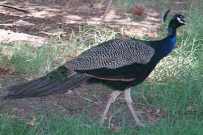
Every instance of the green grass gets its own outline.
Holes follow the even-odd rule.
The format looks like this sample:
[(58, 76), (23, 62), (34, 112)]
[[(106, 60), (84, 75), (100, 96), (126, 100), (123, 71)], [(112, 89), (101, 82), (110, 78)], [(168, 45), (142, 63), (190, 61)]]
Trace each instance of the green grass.
[[(162, 61), (151, 76), (150, 80), (135, 88), (132, 94), (139, 102), (147, 106), (155, 106), (160, 108), (166, 112), (166, 116), (162, 118), (157, 124), (143, 128), (128, 128), (128, 126), (123, 126), (120, 130), (116, 131), (102, 127), (93, 122), (89, 122), (85, 121), (81, 118), (71, 118), (55, 116), (46, 117), (44, 116), (39, 116), (36, 121), (33, 127), (28, 126), (25, 121), (14, 118), (10, 116), (0, 115), (0, 135), (50, 135), (129, 135), (184, 135), (203, 135), (203, 26), (202, 28), (203, 18), (200, 9), (197, 9), (189, 11), (189, 16), (187, 20), (188, 24), (181, 31), (181, 35), (179, 33), (177, 47), (173, 53)], [(20, 48), (8, 45), (6, 50), (11, 49), (12, 54), (8, 53), (0, 56), (0, 64), (6, 66), (12, 66), (21, 73), (31, 74), (27, 66), (30, 66), (30, 61), (34, 62), (37, 66), (32, 69), (33, 73), (49, 71), (52, 67), (52, 65), (56, 66), (64, 62), (67, 57), (77, 55), (81, 52), (96, 44), (115, 37), (116, 33), (108, 29), (103, 29), (91, 27), (81, 28), (79, 33), (72, 33), (72, 36), (69, 41), (65, 42), (55, 41), (54, 45), (48, 44), (43, 47), (34, 50), (26, 45), (21, 46)], [(50, 52), (55, 52), (55, 54), (49, 53)], [(1, 47), (1, 50), (5, 49)]]
[(54, 117), (56, 118), (50, 117), (49, 119), (44, 117), (40, 117), (34, 126), (30, 126), (24, 122), (20, 120), (10, 120), (6, 117), (0, 119), (0, 134), (3, 135), (18, 135), (16, 134), (25, 135), (31, 135), (35, 134), (40, 135), (76, 135), (80, 134), (81, 135), (108, 135), (112, 134), (118, 135), (129, 134), (129, 135), (134, 133), (136, 132), (131, 129), (127, 130), (128, 129), (123, 129), (118, 133), (115, 132), (111, 130), (100, 127), (97, 125), (93, 123), (89, 124), (82, 122), (78, 119), (72, 118)]
[(202, 121), (188, 120), (176, 120), (176, 122), (170, 122), (170, 123), (166, 120), (161, 120), (159, 124), (156, 126), (149, 128), (141, 129), (138, 133), (138, 134), (147, 135), (201, 135), (203, 133), (203, 129), (202, 126), (203, 122)]
[(110, 39), (115, 38), (115, 37), (117, 33), (110, 29), (106, 28), (91, 26), (81, 26), (79, 31), (78, 33), (72, 32), (68, 41), (59, 41), (54, 39), (49, 41), (49, 43), (45, 44), (40, 47), (33, 47), (30, 45), (26, 43), (20, 42), (21, 43), (7, 44), (1, 44), (0, 47), (0, 66), (3, 67), (7, 67), (14, 68), (16, 73), (21, 74), (33, 75), (46, 73), (54, 68), (59, 65), (66, 62), (69, 59), (78, 55), (83, 51), (88, 49), (92, 46), (93, 46)]

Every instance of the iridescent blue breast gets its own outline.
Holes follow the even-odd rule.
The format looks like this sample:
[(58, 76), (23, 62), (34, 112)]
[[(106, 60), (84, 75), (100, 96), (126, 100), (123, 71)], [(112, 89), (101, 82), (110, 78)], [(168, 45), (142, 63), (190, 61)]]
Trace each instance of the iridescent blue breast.
[(176, 44), (176, 36), (175, 35), (167, 37), (165, 40), (163, 40), (161, 51), (162, 55), (166, 56), (175, 48)]

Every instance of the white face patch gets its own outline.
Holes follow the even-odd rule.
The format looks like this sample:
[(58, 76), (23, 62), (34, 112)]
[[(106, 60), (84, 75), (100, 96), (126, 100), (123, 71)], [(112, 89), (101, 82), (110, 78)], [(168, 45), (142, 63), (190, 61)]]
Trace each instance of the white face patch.
[(182, 20), (180, 17), (177, 17), (178, 22), (184, 24), (186, 23), (183, 21)]

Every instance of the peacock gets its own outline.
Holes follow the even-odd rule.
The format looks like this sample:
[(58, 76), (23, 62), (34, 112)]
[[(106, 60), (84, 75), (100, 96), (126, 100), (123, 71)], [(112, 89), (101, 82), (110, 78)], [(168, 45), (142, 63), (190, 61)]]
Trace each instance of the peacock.
[[(33, 97), (47, 96), (48, 95), (58, 93), (64, 93), (68, 90), (73, 89), (79, 86), (83, 82), (88, 82), (88, 80), (92, 79), (100, 81), (111, 88), (112, 92), (105, 108), (104, 112), (102, 113), (101, 124), (105, 121), (106, 117), (111, 105), (115, 102), (118, 96), (123, 93), (129, 109), (135, 121), (138, 126), (144, 126), (143, 122), (139, 118), (133, 106), (133, 101), (131, 97), (131, 88), (143, 82), (149, 75), (160, 61), (160, 60), (169, 55), (176, 46), (176, 30), (181, 26), (185, 25), (185, 17), (180, 14), (175, 14), (169, 22), (168, 29), (168, 33), (166, 37), (160, 40), (152, 41), (141, 40), (133, 38), (121, 39), (121, 38), (109, 40), (91, 48), (87, 50), (82, 53), (77, 57), (67, 62), (53, 71), (42, 77), (29, 82), (9, 87), (7, 95), (6, 94), (5, 99), (11, 99)], [(169, 12), (168, 10), (165, 14), (164, 18), (165, 20)]]

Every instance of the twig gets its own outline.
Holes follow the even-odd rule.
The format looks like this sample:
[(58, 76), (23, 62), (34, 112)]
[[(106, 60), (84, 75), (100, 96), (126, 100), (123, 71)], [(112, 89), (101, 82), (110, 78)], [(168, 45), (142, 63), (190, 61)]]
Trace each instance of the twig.
[(104, 14), (103, 15), (102, 20), (105, 20), (106, 16), (110, 9), (112, 4), (112, 0), (109, 0), (107, 7), (105, 10)]
[(81, 96), (79, 92), (76, 92), (77, 96), (78, 96), (84, 100), (89, 101), (87, 102), (93, 103), (97, 105), (99, 104), (96, 102), (95, 102), (87, 97)]
[(17, 10), (21, 12), (27, 13), (31, 13), (29, 11), (16, 7), (10, 5), (0, 4), (0, 6), (9, 8)]

